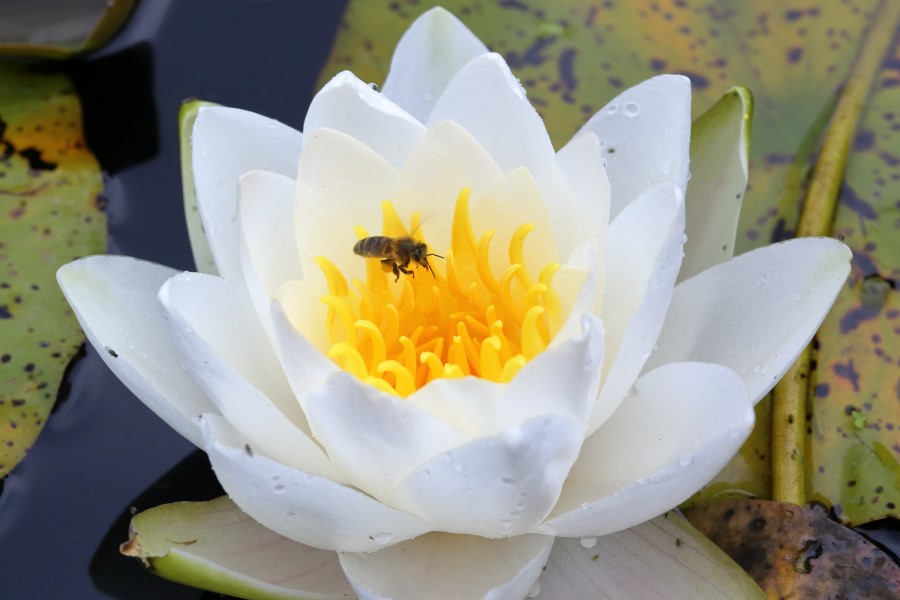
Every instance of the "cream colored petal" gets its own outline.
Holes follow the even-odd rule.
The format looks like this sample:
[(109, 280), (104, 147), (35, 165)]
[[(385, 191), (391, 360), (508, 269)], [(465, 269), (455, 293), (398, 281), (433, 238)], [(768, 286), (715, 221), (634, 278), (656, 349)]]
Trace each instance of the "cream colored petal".
[(348, 281), (355, 279), (365, 280), (366, 260), (353, 254), (353, 247), (358, 240), (353, 228), (360, 225), (371, 235), (380, 234), (382, 223), (381, 202), (393, 197), (398, 175), (391, 164), (370, 148), (347, 134), (328, 128), (318, 130), (307, 137), (300, 161), (294, 219), (300, 261), (305, 278), (321, 289), (327, 289), (324, 278), (314, 260), (318, 256), (324, 256), (338, 266)]

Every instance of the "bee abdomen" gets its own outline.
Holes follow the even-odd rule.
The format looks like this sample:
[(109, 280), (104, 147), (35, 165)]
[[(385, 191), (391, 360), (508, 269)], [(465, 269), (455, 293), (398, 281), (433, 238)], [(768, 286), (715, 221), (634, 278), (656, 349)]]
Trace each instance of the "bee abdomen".
[(384, 256), (385, 250), (392, 242), (392, 238), (385, 236), (371, 236), (360, 240), (353, 246), (353, 252), (358, 255), (366, 257), (380, 257)]

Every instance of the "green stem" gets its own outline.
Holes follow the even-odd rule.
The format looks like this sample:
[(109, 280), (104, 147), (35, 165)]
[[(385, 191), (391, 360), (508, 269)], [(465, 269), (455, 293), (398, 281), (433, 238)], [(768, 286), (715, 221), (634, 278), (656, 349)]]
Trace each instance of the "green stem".
[[(873, 83), (900, 21), (900, 0), (882, 0), (852, 66), (824, 136), (823, 144), (815, 165), (797, 228), (797, 237), (830, 235), (845, 167), (857, 126)], [(809, 385), (811, 346), (807, 346), (796, 362), (775, 388), (772, 416), (772, 477), (773, 499), (801, 505), (806, 503), (806, 420)]]

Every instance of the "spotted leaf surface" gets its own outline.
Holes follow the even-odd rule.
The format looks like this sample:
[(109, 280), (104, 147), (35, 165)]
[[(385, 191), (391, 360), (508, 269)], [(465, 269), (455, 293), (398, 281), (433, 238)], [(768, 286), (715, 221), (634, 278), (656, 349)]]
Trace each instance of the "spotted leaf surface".
[(38, 73), (14, 65), (0, 65), (0, 476), (9, 472), (23, 457), (46, 422), (55, 401), (65, 367), (83, 341), (83, 334), (56, 283), (55, 272), (61, 265), (81, 256), (105, 251), (106, 219), (98, 199), (103, 185), (98, 164), (84, 144), (79, 101), (69, 80), (61, 75)]
[(820, 329), (811, 403), (810, 436), (812, 455), (808, 476), (813, 497), (833, 504), (840, 519), (856, 525), (900, 513), (900, 289), (900, 161), (900, 48), (896, 40), (889, 55), (885, 58), (865, 115), (858, 128), (841, 195), (834, 229), (854, 252), (851, 275), (834, 308)]

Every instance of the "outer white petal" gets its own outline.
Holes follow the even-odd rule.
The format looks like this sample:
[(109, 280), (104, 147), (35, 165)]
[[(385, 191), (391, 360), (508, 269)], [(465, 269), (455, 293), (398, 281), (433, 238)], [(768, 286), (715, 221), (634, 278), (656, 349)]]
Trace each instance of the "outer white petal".
[(740, 378), (730, 370), (719, 366), (700, 363), (673, 363), (641, 376), (631, 394), (611, 418), (585, 442), (578, 460), (572, 468), (559, 501), (537, 532), (568, 537), (604, 535), (636, 525), (678, 505), (710, 480), (728, 461), (739, 448), (753, 427), (754, 413)]
[(578, 243), (587, 243), (594, 252), (601, 267), (599, 287), (604, 288), (605, 274), (605, 248), (611, 196), (609, 180), (605, 170), (598, 136), (589, 131), (574, 139), (561, 150), (554, 158), (535, 178), (546, 201), (554, 232), (559, 257), (569, 256)]
[(830, 238), (806, 238), (792, 240), (754, 250), (711, 268), (681, 283), (676, 287), (663, 331), (660, 335), (657, 348), (644, 367), (648, 370), (671, 361), (701, 361), (723, 365), (737, 372), (743, 379), (752, 401), (756, 402), (774, 386), (812, 337), (834, 301), (849, 272), (850, 250), (842, 243)]
[(249, 292), (259, 319), (273, 340), (270, 310), (270, 303), (285, 282), (302, 279), (302, 270), (299, 259), (293, 225), (293, 214), (295, 190), (296, 185), (294, 180), (285, 176), (263, 171), (253, 171), (242, 176), (239, 181), (240, 186), (238, 206), (240, 254), (246, 288)]
[(342, 131), (370, 147), (399, 169), (404, 163), (418, 140), (426, 131), (425, 126), (385, 96), (377, 92), (350, 72), (346, 71), (337, 75), (322, 88), (313, 99), (306, 116), (303, 130), (307, 136), (324, 127)]
[(552, 536), (526, 535), (500, 540), (440, 533), (432, 533), (373, 553), (340, 553), (340, 560), (345, 574), (361, 600), (417, 600), (430, 597), (459, 599), (508, 600), (524, 598), (529, 592), (547, 561), (553, 542)]
[(230, 497), (241, 509), (263, 525), (284, 536), (304, 544), (323, 549), (359, 552), (371, 551), (427, 533), (434, 528), (419, 518), (386, 506), (356, 489), (338, 484), (328, 479), (285, 466), (260, 452), (245, 450), (249, 443), (224, 418), (214, 415), (204, 415), (202, 424), (205, 447), (218, 479)]
[(612, 191), (611, 217), (615, 217), (621, 210), (650, 186), (659, 182), (672, 182), (682, 189), (686, 188), (688, 173), (691, 119), (690, 110), (690, 80), (682, 75), (658, 75), (624, 91), (593, 116), (579, 131), (575, 138), (586, 131), (593, 131), (598, 135), (604, 148), (604, 155)]
[(490, 154), (504, 172), (522, 166), (536, 173), (554, 157), (554, 150), (542, 119), (526, 98), (524, 90), (500, 55), (492, 53), (477, 57), (460, 69), (447, 86), (428, 119), (429, 125), (444, 119), (450, 119), (469, 131)]
[(546, 416), (535, 418), (495, 436), (481, 438), (447, 452), (425, 463), (409, 475), (396, 489), (391, 504), (423, 516), (439, 530), (497, 538), (518, 535), (529, 531), (549, 512), (558, 498), (562, 485), (583, 441), (584, 429), (582, 424), (567, 417)]
[(662, 328), (683, 254), (684, 204), (681, 190), (668, 182), (653, 186), (627, 207), (610, 225), (608, 236), (607, 286), (600, 314), (607, 331), (602, 391), (588, 431), (593, 432), (615, 409), (628, 392), (650, 354)]
[(394, 51), (389, 72), (383, 86), (383, 93), (424, 124), (435, 103), (454, 74), (464, 65), (476, 56), (489, 52), (483, 43), (454, 16), (443, 8), (437, 7), (424, 13), (409, 26)]
[(325, 128), (307, 136), (300, 160), (294, 218), (300, 260), (305, 280), (314, 282), (320, 289), (327, 289), (324, 278), (314, 260), (316, 256), (324, 256), (340, 268), (347, 280), (358, 279), (365, 281), (366, 264), (362, 258), (354, 255), (352, 249), (358, 239), (354, 232), (354, 226), (361, 226), (371, 235), (380, 235), (382, 225), (381, 202), (393, 196), (397, 180), (397, 172), (389, 162), (363, 143), (342, 132)]
[(306, 401), (305, 410), (314, 434), (325, 448), (332, 461), (345, 473), (353, 484), (382, 501), (388, 501), (392, 490), (403, 477), (430, 458), (469, 441), (470, 437), (400, 397), (387, 394), (343, 371), (337, 371), (327, 378), (324, 386), (310, 394)]
[(197, 417), (204, 412), (218, 412), (200, 387), (182, 366), (174, 343), (170, 338), (156, 296), (160, 286), (178, 272), (170, 268), (128, 257), (114, 256), (93, 256), (64, 265), (57, 273), (58, 282), (88, 339), (111, 370), (136, 396), (169, 425), (194, 444), (203, 445)]
[(246, 291), (226, 280), (207, 275), (188, 273), (171, 278), (160, 290), (159, 296), (183, 363), (204, 388), (219, 410), (252, 444), (284, 464), (333, 479), (339, 478), (323, 451), (309, 436), (309, 426), (294, 396), (259, 324)]
[(401, 218), (409, 218), (413, 211), (420, 211), (423, 219), (421, 229), (429, 245), (440, 252), (450, 247), (453, 211), (459, 192), (464, 188), (471, 188), (471, 198), (477, 198), (504, 175), (490, 155), (469, 132), (451, 121), (443, 121), (433, 125), (415, 148), (401, 173), (394, 204)]
[(298, 159), (303, 141), (299, 132), (274, 120), (244, 110), (215, 106), (206, 106), (199, 109), (191, 137), (194, 184), (201, 219), (219, 274), (233, 281), (242, 282), (237, 223), (237, 198), (239, 177), (249, 171), (260, 169), (292, 177), (296, 174)]

